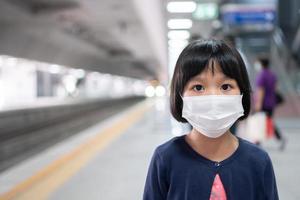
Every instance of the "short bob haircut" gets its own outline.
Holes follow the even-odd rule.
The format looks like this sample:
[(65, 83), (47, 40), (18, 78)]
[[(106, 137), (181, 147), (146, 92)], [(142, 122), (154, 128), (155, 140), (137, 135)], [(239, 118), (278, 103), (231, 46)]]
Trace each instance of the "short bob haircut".
[(177, 61), (171, 83), (170, 100), (170, 106), (173, 117), (177, 120), (181, 122), (187, 122), (187, 120), (182, 117), (182, 113), (183, 103), (181, 96), (183, 96), (183, 93), (185, 86), (190, 79), (199, 74), (205, 69), (209, 67), (210, 60), (216, 61), (220, 66), (223, 73), (228, 77), (236, 80), (240, 90), (243, 95), (242, 102), (244, 110), (244, 115), (239, 118), (240, 121), (248, 117), (250, 111), (251, 91), (251, 86), (249, 80), (248, 75), (245, 64), (241, 56), (238, 51), (221, 40), (210, 39), (208, 40), (196, 40), (187, 45), (181, 53)]

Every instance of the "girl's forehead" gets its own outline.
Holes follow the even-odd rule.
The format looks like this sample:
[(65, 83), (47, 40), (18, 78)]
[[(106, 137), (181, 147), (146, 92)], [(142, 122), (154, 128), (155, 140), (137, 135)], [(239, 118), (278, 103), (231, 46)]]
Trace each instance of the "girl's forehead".
[(209, 78), (220, 79), (231, 79), (225, 75), (222, 70), (220, 66), (216, 61), (213, 65), (208, 65), (203, 71), (192, 78), (192, 80), (196, 79), (205, 79)]

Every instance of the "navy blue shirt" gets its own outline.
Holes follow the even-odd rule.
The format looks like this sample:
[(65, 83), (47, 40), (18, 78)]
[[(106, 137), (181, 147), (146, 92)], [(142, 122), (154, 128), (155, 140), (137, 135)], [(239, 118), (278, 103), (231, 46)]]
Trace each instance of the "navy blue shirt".
[(194, 150), (189, 145), (185, 140), (185, 136), (180, 136), (172, 139), (158, 147), (155, 151), (150, 164), (144, 191), (143, 200), (209, 200), (212, 187), (215, 176), (219, 174), (227, 196), (227, 200), (278, 200), (278, 197), (275, 177), (271, 161), (267, 153), (255, 145), (238, 137), (239, 145), (236, 151), (228, 158), (220, 162), (214, 162), (202, 156)]

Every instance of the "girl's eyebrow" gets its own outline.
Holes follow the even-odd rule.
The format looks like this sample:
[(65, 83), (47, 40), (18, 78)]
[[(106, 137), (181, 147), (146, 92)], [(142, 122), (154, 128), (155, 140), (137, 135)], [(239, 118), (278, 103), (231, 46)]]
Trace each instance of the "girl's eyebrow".
[[(206, 81), (206, 77), (204, 76), (200, 77), (202, 76), (196, 76), (192, 78), (191, 81)], [(228, 80), (230, 81), (235, 80), (225, 75), (221, 75), (223, 76), (220, 76), (220, 79), (223, 81)]]
[(196, 81), (200, 82), (204, 82), (206, 80), (203, 78), (199, 77), (195, 77), (191, 79), (190, 82), (198, 82)]

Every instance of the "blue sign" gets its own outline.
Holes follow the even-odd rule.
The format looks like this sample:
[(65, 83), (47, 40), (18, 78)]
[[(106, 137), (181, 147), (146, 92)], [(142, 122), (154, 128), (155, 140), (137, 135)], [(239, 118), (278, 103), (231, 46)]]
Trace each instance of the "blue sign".
[(271, 10), (263, 10), (261, 11), (239, 11), (229, 12), (223, 13), (222, 18), (224, 23), (233, 25), (237, 25), (256, 24), (273, 24), (275, 20), (275, 11)]

